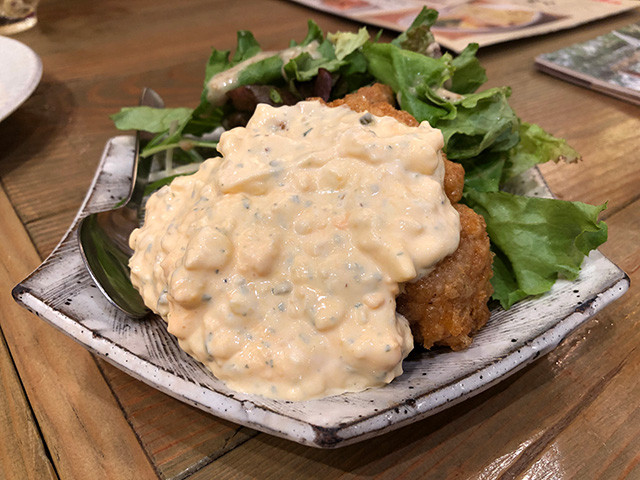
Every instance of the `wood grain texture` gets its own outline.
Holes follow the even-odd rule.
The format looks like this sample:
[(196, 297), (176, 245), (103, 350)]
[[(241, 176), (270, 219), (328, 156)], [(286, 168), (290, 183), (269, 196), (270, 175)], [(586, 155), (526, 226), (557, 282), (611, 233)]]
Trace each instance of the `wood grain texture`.
[[(155, 471), (126, 420), (90, 353), (34, 316), (19, 307), (10, 298), (10, 291), (17, 279), (22, 278), (41, 261), (5, 194), (0, 188), (0, 291), (3, 297), (1, 327), (30, 403), (58, 474), (63, 478), (133, 478), (155, 478)], [(36, 476), (38, 472), (30, 470), (27, 475)], [(2, 443), (11, 442), (8, 436)], [(31, 468), (38, 464), (24, 466)]]
[[(222, 418), (309, 444), (337, 446), (390, 430), (401, 422), (426, 416), (445, 402), (457, 402), (501, 376), (556, 346), (558, 342), (603, 307), (607, 297), (614, 298), (626, 291), (627, 281), (623, 273), (600, 254), (594, 254), (584, 263), (581, 278), (575, 282), (561, 282), (544, 299), (519, 305), (508, 312), (496, 312), (469, 348), (460, 352), (441, 352), (437, 355), (417, 353), (403, 365), (406, 374), (383, 389), (374, 389), (346, 397), (341, 396), (296, 404), (252, 396), (235, 400), (226, 387), (180, 349), (174, 338), (167, 333), (165, 322), (156, 317), (137, 321), (117, 314), (92, 283), (80, 256), (75, 236), (75, 221), (72, 229), (48, 259), (15, 290), (17, 300), (47, 321), (76, 339), (83, 345), (137, 378)], [(95, 181), (79, 216), (111, 207), (128, 192), (134, 137), (119, 136), (108, 141)], [(522, 184), (531, 190), (542, 178), (535, 171)], [(586, 302), (584, 308), (575, 306), (580, 297)], [(549, 194), (546, 190), (533, 190), (542, 195)], [(594, 301), (595, 294), (603, 298)]]
[[(640, 20), (637, 10), (566, 31), (482, 49), (479, 56), (489, 75), (489, 86), (512, 85), (511, 103), (521, 117), (567, 139), (585, 158), (577, 165), (544, 165), (541, 170), (557, 198), (607, 204), (610, 239), (600, 250), (629, 273), (633, 284), (626, 296), (589, 321), (552, 352), (514, 376), (474, 398), (423, 421), (371, 441), (334, 451), (319, 451), (231, 425), (179, 403), (93, 358), (36, 318), (18, 309), (6, 296), (0, 298), (2, 328), (29, 401), (61, 478), (77, 478), (82, 472), (126, 478), (126, 473), (167, 478), (282, 478), (585, 479), (640, 479), (640, 422), (638, 381), (640, 332), (640, 273), (640, 167), (640, 108), (537, 72), (532, 64), (535, 56)], [(315, 12), (286, 1), (229, 1), (109, 0), (49, 0), (41, 4), (39, 26), (16, 37), (43, 57), (44, 77), (34, 96), (0, 125), (0, 181), (8, 197), (0, 210), (0, 287), (4, 293), (57, 244), (81, 202), (97, 164), (105, 140), (116, 133), (107, 115), (135, 102), (142, 86), (156, 87), (170, 106), (193, 105), (200, 93), (203, 67), (211, 46), (233, 49), (237, 29), (251, 29), (265, 48), (281, 48), (291, 38), (304, 37), (307, 18), (314, 17), (325, 31), (356, 28), (357, 24)], [(107, 423), (105, 432), (97, 428), (95, 414)]]
[(121, 403), (129, 421), (137, 433), (149, 455), (163, 477), (172, 479), (183, 478), (205, 467), (220, 457), (257, 434), (256, 431), (218, 419), (208, 414), (169, 397), (145, 384), (138, 381), (105, 362), (100, 362), (101, 367), (113, 390)]
[(3, 440), (0, 444), (0, 478), (9, 480), (30, 479), (34, 480), (58, 478), (47, 454), (47, 449), (36, 422), (16, 371), (1, 330), (0, 331), (0, 406), (0, 436)]

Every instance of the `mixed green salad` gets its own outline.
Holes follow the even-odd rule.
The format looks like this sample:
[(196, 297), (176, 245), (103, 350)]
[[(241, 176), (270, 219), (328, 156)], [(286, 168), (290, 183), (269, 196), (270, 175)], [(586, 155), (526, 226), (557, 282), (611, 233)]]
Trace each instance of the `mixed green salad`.
[[(408, 29), (388, 44), (370, 36), (365, 27), (356, 32), (323, 33), (313, 21), (308, 22), (308, 34), (299, 44), (292, 41), (290, 47), (305, 47), (293, 59), (278, 52), (266, 55), (250, 32), (239, 31), (236, 52), (214, 50), (206, 66), (205, 85), (197, 108), (151, 109), (147, 107), (124, 108), (112, 117), (118, 128), (146, 130), (158, 134), (143, 150), (143, 157), (170, 150), (174, 165), (198, 163), (215, 154), (216, 141), (209, 138), (212, 131), (235, 126), (246, 121), (257, 103), (264, 102), (274, 105), (291, 104), (310, 96), (334, 99), (374, 82), (384, 83), (393, 89), (400, 108), (410, 113), (419, 121), (426, 121), (443, 132), (447, 158), (462, 163), (466, 172), (463, 202), (485, 218), (494, 254), (493, 298), (505, 308), (526, 297), (547, 292), (559, 277), (573, 279), (577, 277), (583, 257), (607, 240), (607, 225), (597, 218), (605, 207), (543, 198), (519, 196), (500, 190), (507, 181), (537, 164), (553, 160), (577, 161), (580, 156), (565, 141), (554, 137), (538, 126), (521, 121), (509, 105), (510, 87), (479, 89), (488, 79), (476, 56), (478, 46), (472, 43), (459, 55), (441, 54), (429, 29), (438, 16), (436, 11), (424, 8)], [(207, 84), (214, 76), (232, 68), (237, 72), (233, 90), (223, 93), (224, 103), (213, 105)], [(176, 172), (169, 171), (151, 187), (155, 188), (172, 180)]]

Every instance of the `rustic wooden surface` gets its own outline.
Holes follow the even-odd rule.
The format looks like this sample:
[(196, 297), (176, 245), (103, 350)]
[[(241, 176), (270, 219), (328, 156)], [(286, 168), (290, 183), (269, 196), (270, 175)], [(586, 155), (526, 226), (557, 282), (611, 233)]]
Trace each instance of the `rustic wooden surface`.
[(440, 414), (381, 437), (338, 450), (324, 451), (305, 447), (217, 419), (170, 398), (101, 361), (13, 302), (9, 290), (51, 251), (71, 221), (87, 189), (106, 140), (117, 133), (108, 117), (122, 106), (134, 104), (143, 85), (157, 89), (170, 106), (194, 105), (200, 92), (204, 65), (211, 46), (233, 49), (237, 29), (251, 29), (265, 48), (283, 48), (290, 38), (304, 37), (307, 18), (313, 17), (325, 31), (355, 29), (357, 25), (283, 1), (188, 1), (148, 0), (128, 1), (49, 0), (42, 2), (38, 27), (16, 36), (42, 56), (45, 74), (34, 95), (0, 126), (0, 478), (169, 478), (180, 479), (293, 478), (566, 479), (640, 479), (640, 291), (635, 285), (640, 279), (640, 108), (551, 78), (534, 70), (533, 57), (640, 20), (640, 10), (563, 32), (484, 49), (479, 54), (492, 84), (513, 86), (512, 104), (521, 117), (569, 140), (585, 157), (580, 165), (545, 165), (542, 170), (552, 190), (559, 198), (609, 204), (604, 216), (610, 227), (610, 240), (600, 249), (631, 276), (632, 289), (564, 341), (556, 350), (491, 389)]

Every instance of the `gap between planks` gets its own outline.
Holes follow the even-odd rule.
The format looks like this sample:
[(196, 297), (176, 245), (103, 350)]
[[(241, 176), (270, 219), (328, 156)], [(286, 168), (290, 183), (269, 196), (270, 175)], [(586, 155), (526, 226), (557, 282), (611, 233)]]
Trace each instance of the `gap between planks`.
[(0, 301), (2, 308), (2, 329), (16, 368), (44, 439), (51, 453), (56, 470), (62, 478), (135, 478), (140, 479), (157, 478), (157, 473), (131, 429), (89, 352), (44, 322), (17, 305), (9, 293), (15, 284), (22, 279), (40, 263), (40, 257), (8, 198), (4, 189), (0, 188)]

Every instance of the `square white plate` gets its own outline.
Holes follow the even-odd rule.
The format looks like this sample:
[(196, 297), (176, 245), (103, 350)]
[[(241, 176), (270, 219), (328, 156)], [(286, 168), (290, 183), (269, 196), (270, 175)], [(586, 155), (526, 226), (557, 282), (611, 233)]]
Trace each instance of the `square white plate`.
[[(164, 322), (154, 315), (140, 321), (131, 319), (118, 311), (103, 297), (87, 273), (78, 249), (76, 227), (79, 219), (91, 213), (112, 208), (129, 192), (134, 145), (133, 137), (121, 136), (109, 139), (90, 190), (74, 222), (52, 254), (26, 279), (14, 288), (13, 294), (16, 300), (28, 309), (127, 373), (176, 398), (225, 419), (304, 444), (324, 448), (343, 446), (395, 429), (438, 412), (495, 384), (552, 349), (572, 331), (607, 304), (621, 296), (628, 289), (629, 280), (625, 273), (595, 250), (585, 261), (580, 278), (576, 282), (558, 281), (552, 291), (542, 297), (521, 302), (506, 312), (499, 309), (493, 311), (490, 321), (476, 336), (471, 347), (461, 352), (442, 351), (414, 353), (404, 363), (404, 374), (385, 387), (304, 402), (279, 401), (232, 391), (201, 365), (179, 349), (177, 342), (166, 330)], [(551, 195), (539, 172), (533, 168), (513, 188), (531, 195), (546, 196)]]

